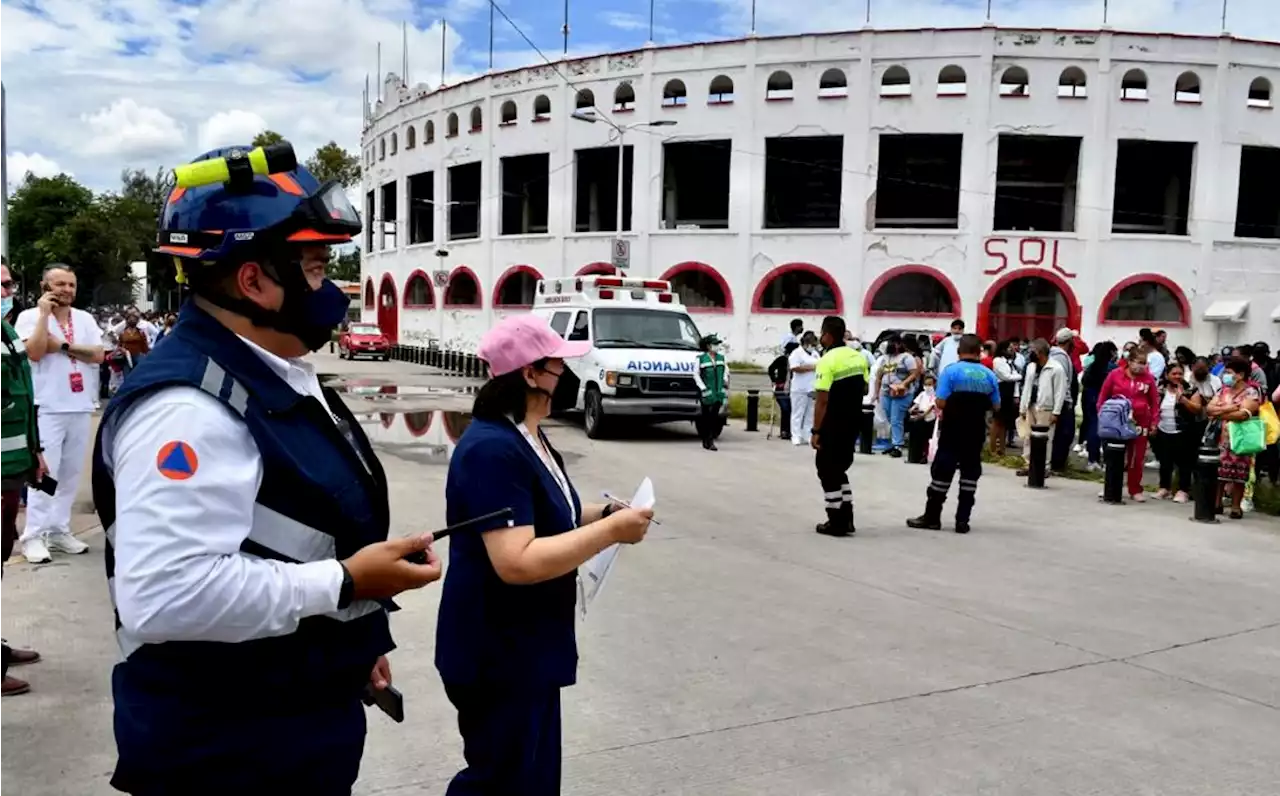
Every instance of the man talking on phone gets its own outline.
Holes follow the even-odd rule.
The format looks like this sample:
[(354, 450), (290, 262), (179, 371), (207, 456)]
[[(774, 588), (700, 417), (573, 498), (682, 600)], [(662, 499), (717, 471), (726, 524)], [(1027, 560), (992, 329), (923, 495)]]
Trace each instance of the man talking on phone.
[(366, 727), (362, 694), (390, 686), (389, 597), (440, 579), (441, 570), (427, 534), (388, 541), (389, 509), (386, 476), (358, 423), (334, 391), (322, 387), (306, 355), (322, 346), (346, 315), (348, 299), (326, 276), (331, 244), (348, 242), (362, 227), (338, 182), (320, 184), (283, 142), (267, 150), (265, 175), (243, 147), (214, 150), (182, 174), (200, 174), (172, 192), (164, 208), (156, 253), (174, 266), (192, 293), (167, 340), (133, 370), (104, 413), (94, 458), (94, 497), (107, 537), (107, 573), (123, 660), (112, 673), (118, 758), (111, 785), (138, 796), (181, 794), (348, 794), (359, 773)]
[(13, 327), (22, 339), (31, 365), (40, 434), (49, 474), (58, 484), (51, 494), (29, 489), (26, 523), (19, 542), (25, 558), (32, 563), (50, 562), (52, 552), (75, 554), (85, 553), (89, 547), (71, 534), (71, 516), (91, 438), (91, 420), (98, 394), (99, 364), (105, 359), (100, 328), (91, 314), (72, 306), (77, 294), (77, 278), (68, 266), (55, 264), (46, 268), (42, 276), (41, 295), (36, 307), (20, 312)]

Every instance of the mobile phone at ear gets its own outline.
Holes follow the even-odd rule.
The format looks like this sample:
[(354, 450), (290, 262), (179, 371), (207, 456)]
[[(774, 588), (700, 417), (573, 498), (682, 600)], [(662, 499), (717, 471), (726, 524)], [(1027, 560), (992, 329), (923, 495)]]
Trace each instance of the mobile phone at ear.
[(37, 490), (49, 496), (53, 496), (57, 488), (58, 484), (57, 480), (46, 473), (40, 481), (32, 485)]
[(390, 684), (381, 689), (374, 688), (372, 684), (367, 684), (362, 699), (366, 707), (375, 705), (395, 722), (402, 723), (405, 717), (403, 694)]

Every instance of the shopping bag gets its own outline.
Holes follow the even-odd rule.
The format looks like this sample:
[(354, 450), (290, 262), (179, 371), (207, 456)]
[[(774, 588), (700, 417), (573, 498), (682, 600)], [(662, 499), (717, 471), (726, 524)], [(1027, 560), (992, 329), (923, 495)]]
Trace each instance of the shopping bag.
[(1278, 415), (1273, 403), (1264, 401), (1257, 416), (1264, 423), (1265, 429), (1264, 441), (1268, 446), (1280, 442), (1280, 415)]
[(1256, 416), (1242, 421), (1233, 421), (1228, 424), (1230, 449), (1232, 453), (1241, 456), (1253, 455), (1261, 452), (1266, 449), (1265, 434), (1265, 425), (1260, 417)]

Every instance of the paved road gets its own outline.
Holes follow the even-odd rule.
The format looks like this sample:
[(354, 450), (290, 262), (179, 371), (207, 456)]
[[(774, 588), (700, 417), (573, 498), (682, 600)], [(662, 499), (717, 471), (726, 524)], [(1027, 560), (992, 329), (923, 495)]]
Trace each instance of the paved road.
[[(974, 534), (908, 531), (902, 518), (919, 510), (928, 476), (924, 468), (881, 457), (855, 463), (859, 534), (835, 541), (812, 533), (821, 501), (808, 452), (731, 426), (717, 454), (701, 452), (690, 430), (680, 425), (625, 440), (593, 443), (571, 426), (551, 430), (583, 495), (629, 488), (647, 473), (655, 478), (661, 524), (643, 544), (624, 552), (608, 591), (581, 629), (579, 684), (566, 692), (564, 790), (566, 794), (1137, 794), (1275, 794), (1280, 766), (1280, 523), (1263, 516), (1209, 527), (1186, 522), (1187, 507), (1163, 504), (1103, 508), (1091, 483), (1055, 482), (1044, 492), (1027, 491), (1005, 470), (991, 470), (981, 482)], [(90, 554), (38, 568), (11, 563), (4, 578), (4, 635), (39, 647), (48, 660), (24, 671), (35, 691), (3, 702), (4, 791), (27, 796), (104, 794), (113, 758), (107, 673), (116, 656), (102, 570), (100, 532), (89, 529)], [(441, 399), (431, 388), (441, 382), (399, 363), (345, 363), (323, 356), (323, 370), (398, 391), (348, 397), (363, 412), (390, 471), (395, 533), (434, 528), (444, 515), (440, 496), (451, 439), (465, 424), (464, 398)], [(410, 714), (402, 726), (373, 715), (359, 794), (440, 794), (461, 758), (453, 717), (430, 663), (438, 588), (405, 597), (393, 623), (400, 647), (391, 659)]]

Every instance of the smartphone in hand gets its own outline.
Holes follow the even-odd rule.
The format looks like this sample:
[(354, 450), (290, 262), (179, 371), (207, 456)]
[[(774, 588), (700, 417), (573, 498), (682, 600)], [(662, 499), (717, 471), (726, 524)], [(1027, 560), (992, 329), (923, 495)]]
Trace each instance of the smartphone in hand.
[(39, 482), (32, 484), (33, 488), (49, 496), (53, 496), (57, 488), (58, 484), (57, 480), (46, 473)]
[(362, 699), (363, 703), (367, 706), (375, 705), (393, 720), (398, 723), (403, 723), (405, 716), (403, 695), (393, 686), (389, 684), (384, 688), (378, 690), (371, 684), (367, 684)]

